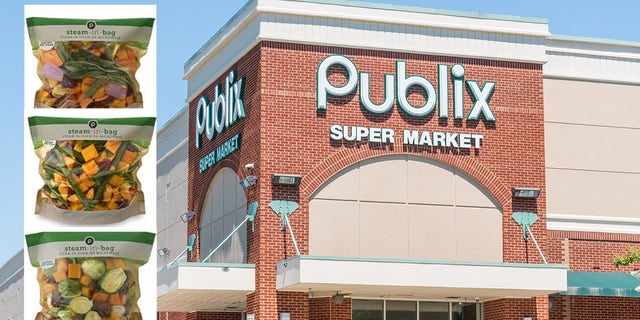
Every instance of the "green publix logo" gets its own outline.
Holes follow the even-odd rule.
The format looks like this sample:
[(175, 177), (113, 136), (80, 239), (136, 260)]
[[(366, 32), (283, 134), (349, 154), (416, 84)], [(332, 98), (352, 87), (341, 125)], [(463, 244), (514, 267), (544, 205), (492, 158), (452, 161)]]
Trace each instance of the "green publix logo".
[[(359, 85), (359, 99), (363, 108), (372, 114), (383, 114), (391, 111), (396, 101), (403, 112), (413, 117), (426, 117), (435, 111), (437, 105), (439, 118), (449, 118), (448, 106), (449, 102), (448, 89), (450, 75), (453, 88), (453, 118), (457, 120), (465, 119), (464, 110), (464, 98), (465, 84), (471, 93), (474, 102), (466, 116), (466, 120), (479, 120), (481, 116), (485, 121), (492, 122), (497, 121), (489, 104), (496, 82), (486, 81), (481, 87), (476, 80), (464, 80), (465, 68), (460, 64), (455, 64), (450, 67), (445, 64), (438, 65), (438, 83), (437, 88), (426, 78), (416, 75), (407, 76), (406, 63), (402, 61), (396, 61), (396, 74), (386, 74), (384, 78), (385, 98), (381, 103), (377, 104), (370, 99), (370, 75), (366, 72), (359, 72), (355, 64), (343, 55), (332, 55), (325, 58), (319, 65), (317, 71), (317, 109), (328, 109), (328, 96), (341, 97), (353, 93)], [(195, 116), (195, 148), (200, 149), (203, 145), (203, 136), (211, 141), (246, 115), (244, 108), (244, 78), (238, 78), (234, 69), (224, 79), (224, 88), (220, 83), (215, 86), (212, 101), (205, 95), (200, 97), (197, 104)], [(481, 147), (483, 135), (479, 134), (403, 130), (402, 139), (404, 144), (411, 145), (459, 148), (464, 149)], [(331, 140), (364, 141), (386, 143), (394, 143), (394, 130), (389, 128), (378, 128), (359, 126), (343, 126), (336, 124), (330, 127), (330, 136)], [(204, 172), (240, 147), (241, 135), (236, 134), (199, 160), (200, 172)], [(335, 65), (343, 66), (347, 74), (347, 82), (339, 87), (332, 84), (328, 78), (328, 70)], [(408, 90), (415, 86), (421, 88), (427, 96), (422, 106), (414, 106), (408, 100)]]
[[(359, 72), (355, 64), (347, 57), (340, 55), (332, 55), (325, 58), (319, 65), (317, 71), (317, 103), (316, 108), (322, 110), (327, 109), (328, 96), (342, 97), (353, 93), (359, 84), (359, 98), (361, 106), (372, 114), (384, 114), (391, 111), (396, 101), (403, 112), (412, 117), (423, 117), (431, 115), (438, 108), (438, 118), (449, 118), (449, 97), (448, 93), (449, 75), (451, 75), (453, 88), (453, 118), (457, 120), (465, 119), (464, 110), (464, 99), (465, 83), (471, 94), (474, 102), (466, 116), (466, 120), (479, 120), (481, 116), (486, 121), (493, 122), (497, 121), (489, 104), (496, 82), (485, 81), (482, 87), (474, 80), (464, 80), (465, 68), (460, 64), (455, 64), (450, 68), (445, 64), (438, 65), (438, 83), (437, 88), (426, 78), (415, 75), (407, 76), (406, 63), (402, 61), (396, 61), (396, 74), (386, 74), (384, 78), (384, 101), (376, 105), (370, 98), (370, 75), (366, 72)], [(484, 135), (478, 134), (403, 130), (402, 139), (404, 144), (424, 146), (436, 146), (468, 149), (472, 147), (479, 149)], [(343, 126), (335, 124), (330, 127), (330, 139), (335, 140), (358, 141), (368, 140), (369, 142), (394, 143), (394, 130), (389, 128), (371, 128), (360, 126)], [(331, 84), (328, 78), (328, 70), (335, 65), (341, 66), (346, 70), (347, 82), (339, 87)], [(408, 100), (408, 90), (415, 85), (424, 91), (426, 98), (422, 106), (414, 106)]]
[[(196, 124), (195, 137), (195, 145), (196, 149), (200, 149), (203, 143), (202, 138), (203, 134), (210, 141), (214, 140), (217, 135), (221, 133), (234, 124), (240, 119), (245, 117), (244, 102), (243, 98), (244, 90), (244, 82), (245, 78), (237, 78), (235, 70), (232, 70), (225, 79), (225, 89), (223, 90), (221, 84), (217, 84), (214, 89), (213, 102), (210, 102), (206, 95), (201, 96), (197, 104), (195, 120)], [(239, 149), (241, 140), (240, 134), (236, 134), (199, 160), (199, 172), (202, 173), (235, 151)]]

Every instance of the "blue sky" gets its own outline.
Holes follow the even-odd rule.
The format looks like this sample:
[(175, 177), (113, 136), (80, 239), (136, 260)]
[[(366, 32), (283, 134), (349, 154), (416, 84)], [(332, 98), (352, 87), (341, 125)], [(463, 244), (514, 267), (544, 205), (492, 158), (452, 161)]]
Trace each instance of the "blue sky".
[[(22, 248), (23, 240), (23, 214), (32, 214), (23, 212), (23, 170), (36, 170), (36, 168), (23, 168), (22, 162), (24, 110), (23, 91), (23, 4), (157, 4), (157, 43), (158, 125), (162, 126), (185, 105), (186, 84), (182, 79), (183, 63), (232, 16), (246, 1), (175, 0), (137, 1), (48, 1), (36, 0), (28, 1), (11, 0), (3, 2), (0, 12), (0, 25), (3, 32), (2, 50), (0, 54), (4, 72), (0, 87), (4, 102), (0, 119), (0, 131), (5, 140), (6, 152), (0, 158), (1, 177), (0, 192), (3, 202), (4, 227), (0, 233), (0, 265)], [(380, 0), (375, 2), (453, 10), (542, 18), (549, 20), (549, 27), (552, 34), (602, 38), (640, 42), (640, 23), (636, 15), (640, 10), (640, 0), (625, 0), (604, 2), (595, 0), (575, 1), (540, 0), (536, 1), (472, 0)]]

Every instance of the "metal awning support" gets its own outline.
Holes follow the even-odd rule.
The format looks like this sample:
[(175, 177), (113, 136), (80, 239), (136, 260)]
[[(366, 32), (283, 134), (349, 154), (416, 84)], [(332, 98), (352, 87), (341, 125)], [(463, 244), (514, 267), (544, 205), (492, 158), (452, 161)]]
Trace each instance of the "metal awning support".
[(530, 226), (534, 224), (538, 219), (538, 217), (535, 213), (529, 212), (513, 212), (512, 218), (518, 225), (522, 226), (523, 230), (523, 237), (526, 242), (528, 239), (527, 235), (527, 231), (533, 240), (534, 244), (542, 259), (544, 264), (548, 264), (546, 259), (542, 252), (540, 247), (535, 238), (530, 228)]
[(170, 268), (178, 262), (178, 260), (188, 252), (191, 252), (195, 243), (196, 236), (195, 234), (191, 234), (188, 239), (188, 244), (182, 252), (171, 262), (162, 268), (161, 270), (165, 270)]
[(300, 256), (300, 251), (292, 229), (291, 225), (289, 221), (288, 216), (298, 209), (299, 206), (296, 202), (283, 200), (273, 200), (269, 205), (272, 210), (281, 217), (282, 221), (282, 226), (280, 230), (284, 231), (287, 226), (291, 236), (296, 252), (297, 256)]
[(257, 214), (258, 206), (258, 202), (254, 202), (249, 205), (249, 214), (245, 216), (245, 219), (235, 228), (231, 232), (221, 243), (208, 254), (205, 258), (200, 261), (205, 262), (211, 258), (234, 234), (243, 226), (249, 221), (252, 222), (252, 231), (254, 231), (254, 221)]
[(535, 238), (529, 226), (525, 226), (528, 231), (540, 255), (544, 263), (544, 264), (548, 264), (548, 263), (545, 257), (542, 252), (540, 247)]

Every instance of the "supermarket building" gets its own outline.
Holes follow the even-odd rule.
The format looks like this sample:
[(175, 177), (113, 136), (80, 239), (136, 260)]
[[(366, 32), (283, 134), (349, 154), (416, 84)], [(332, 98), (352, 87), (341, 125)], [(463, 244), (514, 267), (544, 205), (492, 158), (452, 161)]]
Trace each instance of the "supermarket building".
[(158, 136), (158, 303), (158, 319), (538, 319), (640, 319), (640, 294), (633, 289), (640, 283), (628, 274), (635, 266), (615, 268), (612, 256), (640, 243), (640, 207), (636, 203), (640, 185), (640, 107), (635, 98), (640, 92), (640, 43), (550, 35), (547, 20), (330, 0), (314, 1), (256, 0), (249, 2), (185, 64), (189, 104), (160, 130)]

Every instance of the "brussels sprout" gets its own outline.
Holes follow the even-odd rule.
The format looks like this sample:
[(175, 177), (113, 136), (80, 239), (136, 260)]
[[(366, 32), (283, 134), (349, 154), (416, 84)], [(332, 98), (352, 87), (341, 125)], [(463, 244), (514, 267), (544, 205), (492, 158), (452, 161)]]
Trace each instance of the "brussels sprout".
[(99, 314), (99, 313), (95, 311), (91, 311), (86, 314), (84, 319), (87, 320), (102, 320), (102, 318)]
[(81, 268), (84, 274), (86, 274), (93, 279), (96, 280), (103, 276), (106, 270), (105, 264), (102, 260), (96, 259), (87, 259), (81, 263)]
[(57, 318), (61, 320), (73, 320), (74, 318), (74, 316), (72, 312), (68, 310), (64, 309), (65, 310), (59, 310), (57, 313)]
[(68, 279), (61, 282), (60, 282), (58, 286), (58, 290), (63, 298), (70, 299), (81, 295), (81, 284), (76, 280)]
[(79, 296), (72, 299), (69, 303), (69, 308), (74, 312), (77, 314), (85, 314), (90, 311), (93, 305), (92, 301), (88, 299), (89, 298), (83, 296)]
[(119, 291), (126, 281), (127, 277), (123, 269), (121, 268), (117, 268), (109, 271), (100, 279), (99, 284), (101, 289), (108, 293), (114, 293)]

